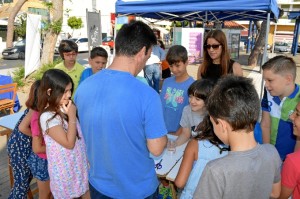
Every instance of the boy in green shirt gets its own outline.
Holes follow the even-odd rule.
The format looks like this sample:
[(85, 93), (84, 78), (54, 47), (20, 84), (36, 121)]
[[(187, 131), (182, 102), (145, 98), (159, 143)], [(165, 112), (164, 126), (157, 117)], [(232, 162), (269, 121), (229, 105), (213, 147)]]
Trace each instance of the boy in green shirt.
[(76, 61), (76, 60), (78, 52), (78, 48), (77, 44), (73, 41), (71, 40), (62, 40), (59, 46), (59, 53), (63, 60), (64, 61), (60, 63), (55, 66), (54, 68), (62, 70), (68, 74), (72, 79), (74, 84), (74, 93), (73, 91), (74, 94), (78, 86), (81, 75), (84, 69), (85, 68)]

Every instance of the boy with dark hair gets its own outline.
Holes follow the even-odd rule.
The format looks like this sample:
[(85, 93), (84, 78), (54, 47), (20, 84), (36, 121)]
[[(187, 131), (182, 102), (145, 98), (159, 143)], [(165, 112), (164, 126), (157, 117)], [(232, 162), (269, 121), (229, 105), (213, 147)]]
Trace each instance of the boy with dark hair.
[(60, 69), (67, 73), (72, 79), (74, 83), (74, 93), (73, 91), (74, 94), (78, 86), (81, 75), (84, 69), (85, 68), (76, 61), (76, 60), (78, 52), (78, 47), (76, 43), (74, 41), (70, 40), (62, 40), (60, 44), (58, 49), (60, 55), (63, 60), (64, 61), (60, 63), (55, 66), (54, 68)]
[(104, 48), (100, 47), (97, 47), (93, 48), (90, 54), (89, 62), (90, 68), (87, 68), (82, 72), (79, 84), (84, 80), (92, 75), (105, 68), (107, 63), (108, 55), (107, 51)]
[[(163, 83), (160, 95), (163, 107), (164, 118), (168, 132), (171, 133), (175, 133), (180, 127), (180, 120), (182, 115), (183, 109), (188, 103), (189, 97), (187, 92), (189, 87), (195, 80), (187, 73), (188, 57), (187, 51), (184, 46), (178, 45), (173, 45), (168, 51), (166, 58), (170, 66), (170, 69), (173, 74), (173, 76), (165, 79)], [(180, 134), (180, 129), (177, 133)]]
[(87, 148), (87, 154), (90, 166), (89, 171), (90, 194), (92, 198), (122, 198), (126, 199), (139, 198), (157, 198), (158, 185), (158, 181), (155, 170), (153, 159), (149, 158), (149, 152), (155, 156), (159, 156), (163, 151), (167, 142), (167, 131), (164, 123), (160, 99), (157, 92), (134, 77), (143, 69), (151, 53), (152, 46), (156, 44), (156, 38), (150, 27), (142, 22), (138, 21), (134, 21), (128, 24), (124, 24), (118, 32), (115, 42), (116, 55), (111, 65), (106, 69), (89, 77), (80, 85), (75, 96), (75, 101), (77, 106), (80, 123)]
[(208, 99), (207, 108), (216, 135), (223, 143), (229, 145), (231, 149), (227, 156), (212, 161), (207, 164), (204, 170), (194, 194), (194, 198), (209, 199), (215, 198), (232, 199), (236, 199), (241, 198), (246, 199), (278, 197), (280, 193), (280, 174), (281, 160), (274, 146), (267, 144), (260, 145), (255, 141), (253, 129), (259, 116), (259, 98), (251, 80), (243, 77), (229, 75), (220, 79)]
[(263, 98), (261, 103), (262, 111), (261, 127), (263, 136), (263, 143), (270, 143), (274, 145), (278, 151), (282, 160), (285, 160), (287, 154), (292, 153), (296, 147), (296, 138), (293, 134), (293, 128), (292, 123), (289, 117), (299, 101), (300, 92), (299, 85), (295, 84), (296, 72), (296, 65), (293, 59), (285, 56), (276, 56), (268, 61), (262, 66), (263, 72), (263, 77), (265, 81), (265, 89)]

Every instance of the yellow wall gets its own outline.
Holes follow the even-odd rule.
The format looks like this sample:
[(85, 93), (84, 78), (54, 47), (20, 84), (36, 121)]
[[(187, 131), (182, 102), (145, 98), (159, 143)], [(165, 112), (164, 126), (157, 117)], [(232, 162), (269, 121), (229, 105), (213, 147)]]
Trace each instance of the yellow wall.
[[(277, 31), (285, 31), (294, 32), (294, 27), (296, 26), (292, 25), (277, 25)], [(275, 25), (271, 25), (270, 28), (270, 29), (268, 37), (268, 44), (272, 45), (273, 41), (274, 32), (275, 28)], [(244, 26), (248, 28), (248, 25), (244, 25)]]

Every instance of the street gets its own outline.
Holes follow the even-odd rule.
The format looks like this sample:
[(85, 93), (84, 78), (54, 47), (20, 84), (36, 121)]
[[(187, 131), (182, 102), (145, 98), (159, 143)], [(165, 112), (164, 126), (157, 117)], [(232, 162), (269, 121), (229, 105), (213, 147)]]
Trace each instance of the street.
[[(24, 67), (25, 63), (25, 60), (8, 60), (0, 59), (0, 75), (12, 75), (12, 73), (16, 68), (20, 67)], [(81, 52), (83, 53), (78, 53), (77, 59), (79, 63), (83, 65), (87, 65), (88, 63), (88, 59), (89, 53), (87, 52)], [(54, 57), (58, 57), (60, 55), (56, 54), (55, 53)]]

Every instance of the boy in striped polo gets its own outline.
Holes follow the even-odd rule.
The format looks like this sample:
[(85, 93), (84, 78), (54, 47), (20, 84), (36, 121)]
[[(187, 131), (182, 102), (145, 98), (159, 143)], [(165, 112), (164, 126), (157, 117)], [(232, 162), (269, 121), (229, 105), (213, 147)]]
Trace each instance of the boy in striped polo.
[(299, 85), (295, 84), (296, 72), (296, 64), (292, 58), (284, 56), (276, 56), (268, 61), (262, 66), (263, 72), (263, 76), (265, 83), (265, 92), (261, 103), (262, 109), (262, 116), (261, 125), (263, 136), (263, 143), (270, 143), (274, 145), (278, 151), (282, 160), (284, 160), (287, 154), (292, 153), (300, 142), (297, 145), (297, 140), (293, 133), (293, 128), (292, 123), (289, 117), (293, 112), (297, 104), (300, 100), (299, 95), (300, 97)]

